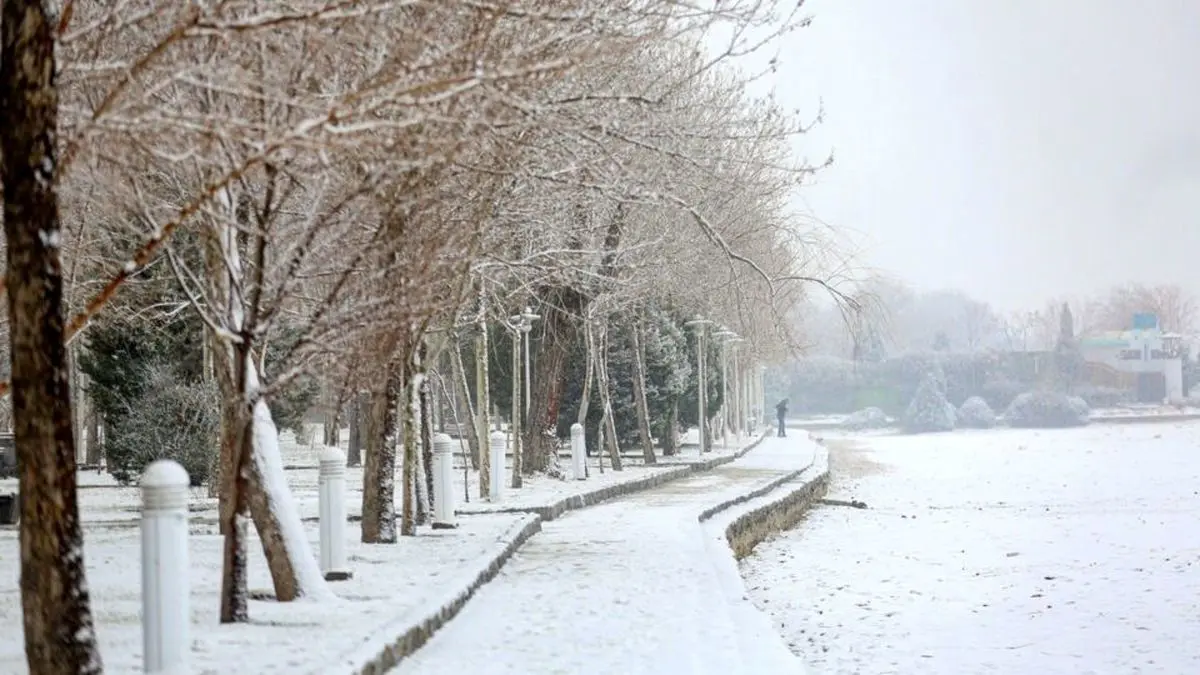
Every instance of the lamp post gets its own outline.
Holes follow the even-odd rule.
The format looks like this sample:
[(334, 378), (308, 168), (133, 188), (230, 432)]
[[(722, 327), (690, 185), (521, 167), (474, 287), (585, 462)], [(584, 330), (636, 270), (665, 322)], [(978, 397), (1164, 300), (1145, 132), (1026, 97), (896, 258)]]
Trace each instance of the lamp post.
[(766, 389), (766, 379), (767, 367), (764, 365), (759, 365), (759, 377), (757, 397), (759, 398), (761, 407), (761, 414), (760, 416), (765, 426), (767, 424), (766, 419), (767, 402)]
[[(532, 322), (540, 317), (527, 306), (522, 313), (509, 317), (508, 326), (513, 333), (512, 354), (512, 402), (510, 435), (513, 458), (513, 473), (511, 484), (514, 489), (522, 487), (521, 468), (522, 451), (520, 436), (528, 417), (530, 396), (529, 335), (532, 328)], [(524, 354), (523, 377), (521, 363), (522, 345)], [(522, 380), (524, 381), (524, 401), (521, 400)]]
[(693, 319), (684, 324), (695, 331), (697, 358), (697, 383), (698, 429), (699, 453), (705, 452), (705, 425), (706, 403), (705, 356), (703, 342), (705, 327), (713, 322), (698, 315)]
[(740, 344), (745, 342), (744, 338), (735, 336), (728, 341), (731, 345), (733, 377), (734, 386), (732, 388), (733, 401), (732, 414), (733, 425), (738, 445), (740, 446), (742, 439), (742, 430), (745, 418), (742, 409), (741, 374), (738, 355), (738, 348)]
[(520, 315), (520, 329), (523, 340), (524, 364), (524, 409), (525, 417), (528, 418), (531, 396), (531, 382), (530, 373), (531, 369), (530, 348), (530, 334), (533, 322), (541, 318), (538, 314), (534, 313), (530, 307), (526, 306)]
[(721, 340), (721, 368), (722, 402), (720, 410), (723, 446), (728, 447), (728, 431), (730, 424), (730, 394), (728, 366), (729, 359), (728, 346), (737, 336), (734, 332), (722, 327), (711, 336)]

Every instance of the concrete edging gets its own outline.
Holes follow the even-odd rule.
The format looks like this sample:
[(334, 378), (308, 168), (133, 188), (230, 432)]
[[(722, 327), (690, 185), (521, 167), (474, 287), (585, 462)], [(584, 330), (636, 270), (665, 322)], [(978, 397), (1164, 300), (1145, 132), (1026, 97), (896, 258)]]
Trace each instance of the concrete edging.
[(536, 513), (545, 521), (553, 520), (571, 511), (599, 504), (606, 501), (661, 486), (666, 483), (681, 479), (697, 473), (708, 471), (741, 458), (760, 444), (768, 436), (766, 431), (755, 440), (732, 454), (680, 464), (680, 466), (664, 470), (643, 478), (607, 486), (565, 497), (548, 505), (503, 507), (499, 509), (456, 511), (457, 515), (465, 516), (500, 513)]
[[(466, 588), (455, 593), (451, 600), (416, 624), (409, 627), (365, 663), (352, 665), (350, 672), (360, 675), (382, 675), (425, 644), (433, 635), (456, 616), (479, 589), (494, 578), (517, 550), (541, 530), (542, 523), (559, 517), (568, 512), (595, 505), (619, 497), (643, 491), (698, 473), (708, 471), (741, 458), (760, 444), (768, 436), (765, 432), (745, 447), (732, 454), (689, 463), (636, 480), (605, 487), (563, 498), (549, 505), (525, 507), (515, 507), (484, 511), (459, 513), (464, 517), (502, 513), (529, 513), (536, 516), (517, 531), (515, 535)], [(727, 507), (746, 499), (731, 500)]]
[[(775, 488), (755, 490), (756, 495), (747, 495), (745, 499), (731, 500), (724, 509), (762, 497), (767, 497), (765, 503), (756, 505), (733, 517), (725, 526), (724, 536), (735, 561), (739, 561), (751, 553), (756, 546), (768, 538), (794, 526), (825, 493), (828, 487), (829, 473), (828, 451), (823, 444), (818, 443), (818, 450), (809, 466), (783, 480), (775, 481)], [(777, 497), (771, 498), (770, 493), (778, 488), (783, 488)], [(788, 488), (787, 483), (794, 483), (793, 487)], [(712, 512), (710, 518), (718, 512)]]
[(361, 675), (381, 675), (397, 665), (404, 658), (410, 655), (426, 643), (433, 635), (458, 614), (469, 599), (484, 585), (494, 579), (504, 565), (521, 546), (541, 530), (542, 518), (535, 516), (519, 528), (503, 548), (472, 580), (465, 589), (454, 592), (454, 597), (416, 624), (409, 627), (394, 639), (386, 643), (379, 653), (362, 664), (353, 664), (351, 672)]

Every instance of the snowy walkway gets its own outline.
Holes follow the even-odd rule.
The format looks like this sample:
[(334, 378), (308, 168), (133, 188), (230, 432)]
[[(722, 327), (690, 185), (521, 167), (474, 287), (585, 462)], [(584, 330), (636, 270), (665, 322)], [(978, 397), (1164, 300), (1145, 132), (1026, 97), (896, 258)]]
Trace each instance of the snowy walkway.
[(737, 619), (747, 608), (734, 606), (722, 587), (729, 581), (710, 555), (708, 537), (698, 519), (700, 512), (811, 464), (815, 445), (800, 432), (791, 439), (769, 438), (743, 458), (722, 467), (649, 491), (584, 510), (545, 524), (542, 532), (521, 548), (496, 579), (486, 585), (455, 619), (423, 648), (397, 666), (396, 673), (565, 674), (717, 673), (721, 675), (802, 673), (801, 666), (776, 633), (750, 628)]

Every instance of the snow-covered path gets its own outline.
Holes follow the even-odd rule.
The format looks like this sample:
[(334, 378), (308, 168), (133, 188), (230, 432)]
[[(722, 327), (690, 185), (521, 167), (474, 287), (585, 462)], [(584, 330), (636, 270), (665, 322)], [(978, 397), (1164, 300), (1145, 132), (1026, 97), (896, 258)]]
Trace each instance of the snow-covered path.
[(801, 665), (765, 620), (751, 627), (735, 618), (749, 607), (736, 607), (722, 587), (730, 583), (713, 561), (709, 538), (697, 517), (704, 510), (811, 464), (815, 445), (800, 431), (792, 439), (769, 438), (741, 459), (707, 473), (684, 479), (654, 490), (577, 512), (550, 523), (515, 555), (496, 579), (484, 587), (451, 624), (394, 671), (398, 673), (559, 674), (777, 674), (802, 673)]
[(790, 534), (762, 545), (742, 564), (747, 587), (756, 603), (770, 614), (814, 675), (971, 675), (986, 674), (1107, 675), (1200, 673), (1200, 546), (1196, 537), (1200, 500), (1200, 422), (1037, 431), (1001, 430), (915, 436), (868, 436), (847, 449), (831, 438), (831, 498), (865, 500), (869, 510), (819, 506)]

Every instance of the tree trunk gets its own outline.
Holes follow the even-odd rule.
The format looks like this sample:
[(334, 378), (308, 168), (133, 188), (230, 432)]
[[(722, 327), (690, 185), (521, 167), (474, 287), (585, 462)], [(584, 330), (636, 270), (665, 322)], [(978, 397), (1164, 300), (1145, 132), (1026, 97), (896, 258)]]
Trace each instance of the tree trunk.
[(660, 437), (664, 456), (672, 456), (678, 454), (678, 448), (679, 403), (677, 397), (671, 404), (666, 425), (664, 430)]
[[(478, 470), (480, 457), (478, 439), (474, 430), (475, 411), (469, 395), (469, 389), (461, 354), (456, 341), (451, 345), (450, 354), (452, 371), (454, 382), (453, 386), (457, 409), (454, 416), (459, 438), (466, 438), (470, 455), (469, 460), (472, 469)], [(463, 428), (463, 416), (472, 421), (471, 431)]]
[[(214, 344), (214, 362), (217, 366), (217, 378), (222, 400), (220, 434), (220, 530), (223, 535), (223, 570), (219, 616), (221, 623), (241, 623), (249, 620), (248, 591), (248, 510), (245, 495), (248, 490), (246, 483), (246, 459), (249, 455), (247, 432), (249, 424), (249, 412), (235, 396), (245, 388), (244, 376), (246, 357), (243, 345), (225, 345), (220, 349)], [(243, 373), (243, 377), (235, 377), (239, 370)]]
[(595, 347), (594, 332), (590, 318), (585, 320), (584, 326), (585, 346), (585, 376), (581, 394), (581, 400), (576, 422), (585, 426), (590, 402), (590, 395), (594, 379)]
[(557, 428), (566, 362), (578, 338), (578, 330), (574, 316), (583, 308), (583, 297), (573, 289), (558, 288), (544, 292), (545, 300), (539, 305), (542, 309), (541, 333), (532, 375), (530, 404), (525, 429), (523, 469), (526, 474), (545, 471), (550, 465), (551, 454), (558, 451)]
[(601, 327), (600, 347), (597, 351), (597, 359), (598, 384), (604, 418), (605, 435), (612, 468), (615, 472), (623, 470), (623, 464), (620, 454), (612, 408), (610, 390), (610, 382), (607, 367), (608, 350), (607, 337), (607, 327)]
[(360, 393), (354, 393), (349, 404), (349, 425), (347, 461), (347, 466), (360, 466), (362, 459), (363, 429), (365, 417)]
[(93, 403), (89, 407), (87, 430), (88, 443), (87, 450), (87, 463), (93, 466), (99, 466), (102, 458), (102, 445), (100, 416)]
[(63, 315), (63, 281), (60, 255), (61, 227), (55, 185), (58, 96), (55, 80), (54, 34), (44, 1), (10, 0), (3, 3), (0, 56), (0, 103), (5, 123), (0, 138), (6, 245), (13, 421), (19, 475), (20, 507), (20, 581), (26, 661), (31, 674), (44, 675), (102, 673), (87, 588), (77, 497), (76, 463)]
[(68, 379), (68, 388), (71, 398), (71, 429), (77, 464), (84, 459), (80, 453), (84, 450), (86, 443), (84, 436), (83, 421), (80, 413), (82, 412), (80, 371), (77, 366), (77, 347), (73, 345), (68, 345), (66, 356)]
[[(300, 516), (286, 481), (279, 445), (278, 433), (267, 402), (259, 398), (254, 407), (247, 432), (251, 454), (247, 461), (249, 490), (245, 498), (262, 546), (264, 556), (271, 574), (276, 601), (286, 602), (301, 598), (329, 600), (332, 596), (306, 536)], [(248, 376), (247, 401), (256, 399), (260, 384), (256, 367), (250, 363)]]
[(417, 443), (419, 430), (414, 413), (417, 379), (410, 370), (405, 373), (403, 389), (404, 393), (402, 412), (402, 446), (403, 450), (402, 467), (402, 501), (400, 535), (405, 536), (415, 536), (417, 516), (416, 493), (418, 474), (418, 452)]
[(490, 491), (490, 462), (489, 425), (488, 412), (490, 408), (488, 392), (488, 339), (486, 322), (481, 320), (478, 325), (475, 349), (476, 397), (476, 412), (478, 416), (476, 423), (477, 442), (479, 446), (480, 460), (479, 470), (480, 478), (479, 484), (480, 498), (487, 498)]
[(631, 343), (634, 359), (633, 389), (637, 411), (639, 434), (639, 439), (642, 445), (645, 465), (655, 465), (657, 461), (654, 451), (650, 428), (650, 421), (646, 391), (645, 358), (640, 337), (640, 322), (634, 321), (630, 327)]
[(521, 413), (522, 369), (520, 344), (522, 339), (522, 333), (515, 332), (512, 351), (512, 388), (509, 438), (511, 445), (511, 451), (513, 462), (511, 477), (511, 488), (517, 489), (522, 487), (521, 458)]
[(434, 477), (432, 471), (433, 458), (432, 437), (434, 430), (433, 412), (435, 408), (433, 400), (437, 397), (433, 397), (428, 373), (422, 376), (418, 390), (420, 417), (421, 477), (424, 487), (424, 495), (420, 504), (424, 511), (420, 522), (424, 524), (432, 521), (431, 500), (434, 490)]
[(363, 543), (394, 543), (396, 539), (396, 517), (394, 500), (395, 460), (397, 425), (397, 407), (402, 397), (402, 385), (400, 368), (394, 362), (386, 367), (383, 386), (376, 387), (371, 393), (371, 407), (367, 425), (366, 453), (363, 476), (362, 539)]

